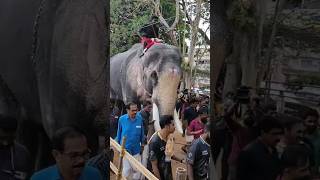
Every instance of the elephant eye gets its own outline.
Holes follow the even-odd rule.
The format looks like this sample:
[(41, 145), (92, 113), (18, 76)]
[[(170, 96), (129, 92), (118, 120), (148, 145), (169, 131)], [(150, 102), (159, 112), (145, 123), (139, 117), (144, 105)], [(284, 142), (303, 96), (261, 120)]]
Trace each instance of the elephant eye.
[(158, 81), (158, 76), (156, 71), (153, 71), (150, 76), (152, 81), (152, 85), (153, 87), (157, 85)]

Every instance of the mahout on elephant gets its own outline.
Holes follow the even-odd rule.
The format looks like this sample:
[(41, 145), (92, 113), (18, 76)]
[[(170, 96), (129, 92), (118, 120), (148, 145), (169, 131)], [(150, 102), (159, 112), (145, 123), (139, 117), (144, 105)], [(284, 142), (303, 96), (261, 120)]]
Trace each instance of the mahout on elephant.
[[(144, 101), (149, 100), (153, 102), (153, 117), (156, 121), (155, 126), (156, 131), (160, 129), (159, 122), (159, 115), (174, 115), (177, 117), (177, 112), (175, 112), (175, 106), (177, 98), (177, 91), (182, 75), (182, 71), (181, 66), (182, 58), (178, 48), (174, 46), (163, 43), (159, 43), (155, 44), (148, 49), (143, 56), (139, 55), (145, 50), (142, 44), (139, 43), (134, 45), (128, 50), (122, 53), (117, 54), (110, 59), (110, 99), (119, 102), (126, 104), (130, 102), (134, 102), (140, 104)], [(178, 131), (182, 133), (181, 122), (176, 118), (175, 122)]]

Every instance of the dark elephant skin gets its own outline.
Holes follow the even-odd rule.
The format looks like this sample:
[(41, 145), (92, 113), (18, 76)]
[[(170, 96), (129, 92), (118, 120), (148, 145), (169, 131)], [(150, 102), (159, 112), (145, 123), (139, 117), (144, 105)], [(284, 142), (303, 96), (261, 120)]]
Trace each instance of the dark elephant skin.
[(178, 85), (182, 75), (181, 64), (181, 56), (179, 51), (176, 47), (166, 44), (155, 44), (140, 58), (143, 48), (141, 44), (135, 44), (132, 48), (125, 52), (113, 56), (110, 60), (110, 99), (122, 100), (126, 104), (129, 102), (133, 102), (140, 103), (145, 100), (151, 100), (158, 106), (160, 115), (168, 114), (173, 115), (173, 112), (177, 94)]
[[(1, 0), (0, 9), (0, 21), (2, 25), (0, 29), (0, 49), (1, 53), (0, 66), (0, 86), (0, 96), (8, 93), (19, 103), (20, 111), (16, 106), (10, 105), (8, 100), (0, 102), (7, 105), (7, 109), (3, 112), (20, 116), (13, 112), (22, 112), (22, 118), (19, 128), (19, 140), (29, 147), (31, 154), (38, 155), (37, 169), (48, 165), (49, 149), (49, 140), (57, 129), (69, 125), (76, 125), (88, 133), (90, 146), (94, 152), (98, 150), (97, 124), (106, 121), (107, 102), (106, 79), (106, 57), (105, 53), (106, 21), (104, 0), (77, 0), (73, 1), (55, 0), (32, 0), (28, 1), (20, 0)], [(38, 16), (38, 25), (35, 36), (32, 29)], [(42, 11), (38, 11), (42, 1)], [(36, 41), (36, 48), (31, 47)]]

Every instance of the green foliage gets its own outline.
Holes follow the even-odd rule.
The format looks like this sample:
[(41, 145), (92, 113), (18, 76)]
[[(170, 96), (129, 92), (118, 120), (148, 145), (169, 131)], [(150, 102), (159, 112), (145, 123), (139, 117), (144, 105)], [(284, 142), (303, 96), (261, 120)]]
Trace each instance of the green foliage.
[[(134, 44), (140, 41), (138, 34), (139, 29), (148, 22), (150, 18), (153, 13), (153, 4), (147, 2), (149, 1), (133, 0), (127, 1), (111, 0), (111, 4), (110, 8), (111, 12), (111, 25), (110, 23), (111, 31), (110, 38), (111, 48), (110, 46), (111, 56), (112, 56), (118, 53), (123, 52), (127, 50)], [(168, 24), (170, 25), (174, 22), (175, 18), (175, 2), (173, 1), (161, 0), (161, 11), (164, 18), (166, 19)], [(179, 42), (180, 42), (180, 47), (182, 47), (183, 39), (183, 31), (186, 35), (187, 38), (189, 34), (188, 26), (184, 27), (181, 17), (183, 16), (182, 11), (180, 15), (180, 20), (177, 26), (177, 38), (181, 38)], [(170, 38), (167, 33), (166, 28), (162, 25), (160, 28), (160, 38), (166, 42), (170, 44)]]
[(231, 15), (229, 18), (229, 19), (232, 23), (234, 27), (240, 30), (247, 32), (251, 32), (257, 29), (257, 22), (256, 22), (254, 13), (252, 7), (247, 7), (243, 4), (241, 2), (243, 1), (236, 0), (232, 2), (231, 9)]
[(112, 56), (118, 53), (123, 52), (127, 50), (134, 44), (140, 42), (138, 34), (139, 29), (146, 23), (148, 22), (152, 14), (152, 6), (144, 1), (133, 0), (127, 1), (111, 0), (110, 9), (111, 22), (110, 26), (111, 30), (110, 39), (110, 46), (111, 56)]

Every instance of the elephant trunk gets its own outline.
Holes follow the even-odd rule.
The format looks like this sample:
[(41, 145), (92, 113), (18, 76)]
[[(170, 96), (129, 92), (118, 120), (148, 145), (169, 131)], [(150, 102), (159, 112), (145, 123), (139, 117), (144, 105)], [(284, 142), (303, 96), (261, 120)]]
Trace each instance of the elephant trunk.
[[(179, 71), (176, 70), (178, 69), (173, 68), (169, 71), (165, 72), (159, 75), (158, 85), (154, 90), (153, 97), (152, 97), (154, 104), (154, 114), (156, 122), (156, 124), (158, 120), (156, 116), (157, 110), (160, 115), (171, 115), (175, 117), (178, 117), (176, 112), (174, 112), (175, 110), (176, 101), (177, 97), (177, 90), (180, 80), (181, 75)], [(175, 119), (176, 130), (177, 129), (181, 134), (182, 132), (182, 128), (181, 123), (179, 119)], [(160, 127), (157, 123), (155, 126), (156, 131)]]

